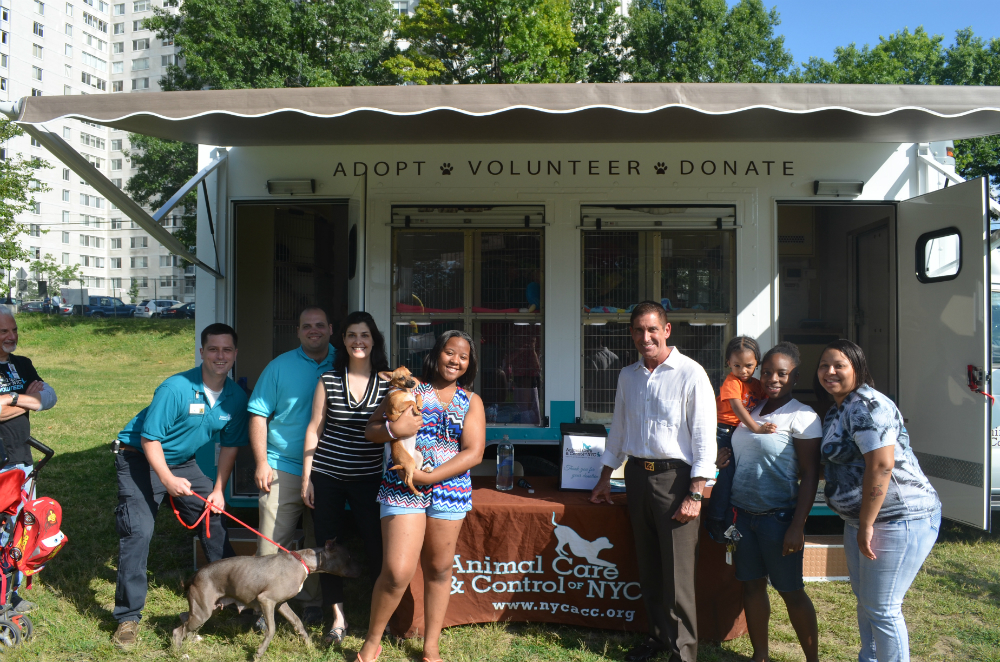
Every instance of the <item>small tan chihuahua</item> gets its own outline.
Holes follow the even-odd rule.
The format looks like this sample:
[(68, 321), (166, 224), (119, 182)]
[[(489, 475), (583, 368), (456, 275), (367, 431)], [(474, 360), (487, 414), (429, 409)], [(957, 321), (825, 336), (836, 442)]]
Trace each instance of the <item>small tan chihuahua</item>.
[[(406, 367), (400, 367), (391, 372), (380, 372), (379, 377), (388, 382), (392, 388), (386, 398), (386, 416), (390, 422), (396, 422), (406, 410), (412, 407), (417, 414), (422, 413), (422, 397), (418, 394), (413, 394), (413, 390), (419, 382)], [(415, 495), (419, 493), (413, 483), (413, 472), (423, 465), (423, 454), (415, 449), (416, 436), (394, 440), (389, 444), (392, 463), (404, 471), (404, 482)], [(431, 469), (423, 469), (429, 473)]]

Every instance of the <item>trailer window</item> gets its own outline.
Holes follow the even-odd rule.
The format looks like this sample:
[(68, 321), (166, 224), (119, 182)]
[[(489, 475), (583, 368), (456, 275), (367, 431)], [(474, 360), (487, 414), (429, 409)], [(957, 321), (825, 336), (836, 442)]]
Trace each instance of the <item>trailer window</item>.
[(918, 238), (916, 248), (916, 263), (917, 267), (916, 276), (920, 282), (928, 283), (954, 279), (959, 273), (961, 269), (961, 237), (957, 228), (952, 227), (923, 234)]
[(618, 375), (621, 368), (639, 359), (629, 333), (630, 311), (642, 300), (660, 301), (668, 311), (672, 329), (669, 344), (700, 363), (706, 370), (714, 386), (718, 388), (725, 376), (723, 349), (733, 331), (732, 319), (734, 283), (733, 262), (734, 230), (585, 230), (583, 234), (582, 313), (582, 421), (609, 423), (613, 411)]
[(470, 333), (477, 346), (480, 365), (475, 387), (485, 403), (487, 424), (496, 425), (544, 425), (543, 292), (543, 230), (503, 228), (462, 229), (440, 228), (418, 230), (399, 228), (393, 234), (393, 364), (403, 364), (420, 376), (423, 363), (441, 332), (455, 328)]

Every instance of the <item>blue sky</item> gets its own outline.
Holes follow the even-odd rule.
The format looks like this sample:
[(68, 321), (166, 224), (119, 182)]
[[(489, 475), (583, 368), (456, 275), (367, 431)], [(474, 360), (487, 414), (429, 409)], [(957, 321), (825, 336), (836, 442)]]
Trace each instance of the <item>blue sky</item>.
[[(812, 56), (832, 59), (834, 47), (856, 42), (859, 47), (867, 43), (876, 44), (880, 35), (886, 36), (907, 26), (912, 30), (921, 25), (931, 34), (944, 34), (946, 44), (951, 44), (957, 29), (971, 26), (976, 34), (984, 38), (1000, 37), (1000, 13), (997, 6), (990, 7), (994, 0), (764, 0), (765, 7), (777, 7), (782, 22), (777, 31), (786, 37), (786, 46), (800, 64)], [(729, 0), (730, 5), (736, 4), (735, 0)]]

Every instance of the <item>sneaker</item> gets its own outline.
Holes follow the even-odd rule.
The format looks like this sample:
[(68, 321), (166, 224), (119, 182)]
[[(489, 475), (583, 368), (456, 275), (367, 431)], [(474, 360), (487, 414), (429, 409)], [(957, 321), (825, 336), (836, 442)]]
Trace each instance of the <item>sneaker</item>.
[(301, 619), (304, 625), (309, 625), (322, 624), (323, 620), (323, 612), (321, 608), (316, 606), (306, 606), (303, 611)]
[(37, 608), (37, 604), (22, 598), (17, 593), (13, 593), (11, 602), (14, 612), (21, 614), (25, 614), (29, 613)]
[(123, 650), (127, 650), (133, 648), (138, 641), (139, 621), (126, 621), (119, 624), (112, 638), (114, 644), (119, 648)]

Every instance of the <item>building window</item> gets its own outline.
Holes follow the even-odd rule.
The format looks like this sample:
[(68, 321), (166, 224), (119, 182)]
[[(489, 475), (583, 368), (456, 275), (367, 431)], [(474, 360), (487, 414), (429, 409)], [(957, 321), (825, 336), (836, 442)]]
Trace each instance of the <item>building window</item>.
[[(424, 358), (440, 333), (452, 328), (469, 332), (480, 349), (481, 371), (475, 389), (483, 398), (489, 425), (540, 425), (543, 421), (544, 391), (542, 269), (544, 262), (542, 229), (497, 229), (395, 230), (393, 237), (393, 261), (396, 278), (393, 289), (392, 361), (419, 371)], [(525, 212), (513, 213), (512, 218), (523, 218)]]
[(132, 41), (132, 50), (135, 51), (148, 50), (150, 47), (150, 38), (143, 38), (141, 39), (136, 39)]
[(35, 12), (41, 15), (44, 15), (44, 7), (45, 7), (44, 3), (39, 0), (34, 0)]
[(113, 35), (121, 35), (125, 33), (125, 23), (115, 23), (113, 27)]
[(40, 215), (41, 213), (41, 204), (38, 200), (33, 203), (32, 212), (33, 214)]
[(81, 144), (101, 150), (105, 149), (105, 140), (106, 139), (82, 132), (81, 131), (80, 138)]
[(112, 69), (111, 73), (115, 74), (119, 74), (124, 73), (124, 63), (121, 61), (117, 61), (112, 63)]
[(32, 44), (32, 54), (34, 58), (43, 59), (43, 47), (37, 44)]
[(132, 90), (143, 90), (149, 88), (149, 78), (140, 78), (136, 79), (132, 79)]
[(120, 54), (124, 52), (124, 42), (113, 42), (112, 47), (113, 45), (112, 52), (114, 54)]
[(113, 11), (111, 15), (118, 16), (124, 15), (125, 11), (125, 3), (113, 4)]
[(36, 36), (43, 37), (44, 35), (44, 26), (37, 22), (33, 22), (33, 32)]
[(121, 249), (121, 245), (122, 241), (120, 237), (115, 238), (110, 238), (110, 247), (112, 250)]
[(71, 24), (67, 23), (68, 24), (65, 24), (64, 32), (66, 36), (72, 37), (73, 35), (73, 27)]
[(148, 277), (133, 277), (131, 282), (137, 283), (140, 289), (144, 288), (148, 288)]
[(118, 257), (111, 257), (110, 260), (110, 269), (122, 269), (122, 258)]
[[(582, 277), (582, 345), (583, 351), (581, 420), (588, 422), (609, 422), (613, 413), (619, 370), (639, 359), (629, 332), (629, 311), (633, 305), (645, 300), (661, 301), (669, 312), (672, 329), (670, 342), (704, 367), (714, 386), (718, 388), (725, 375), (724, 346), (733, 333), (734, 287), (733, 257), (735, 245), (734, 231), (657, 229), (632, 231), (585, 230), (583, 234)], [(615, 213), (614, 209), (602, 208), (589, 216), (607, 216)]]
[(66, 265), (70, 264), (70, 254), (68, 253), (62, 253), (61, 257), (62, 259), (61, 260), (62, 264)]
[(130, 237), (130, 246), (132, 249), (141, 248), (148, 248), (148, 237), (143, 236), (141, 237)]
[(62, 243), (66, 244), (70, 243), (70, 233), (65, 231), (61, 233), (62, 239)]
[(175, 62), (175, 56), (172, 54), (168, 55), (161, 55), (161, 66), (165, 67), (173, 65)]
[(114, 289), (122, 289), (122, 277), (109, 278), (110, 283), (110, 287)]
[(148, 11), (152, 8), (151, 0), (135, 0), (133, 3), (133, 12), (137, 12)]
[(41, 233), (41, 226), (37, 224), (29, 224), (29, 236), (40, 237)]
[(92, 55), (84, 51), (81, 54), (82, 60), (85, 65), (93, 67), (101, 71), (107, 71), (107, 61)]
[(145, 19), (138, 20), (132, 20), (132, 30), (133, 32), (145, 30)]
[[(63, 139), (67, 140), (71, 140), (72, 131), (71, 127), (65, 126), (62, 129), (62, 135)], [(67, 172), (68, 170), (64, 168), (64, 172)], [(63, 178), (66, 179), (66, 177)]]
[(111, 180), (112, 184), (118, 188), (122, 188), (122, 179), (120, 178), (112, 178)]
[(148, 258), (145, 256), (140, 256), (136, 257), (130, 257), (130, 268), (148, 268)]
[(123, 92), (123, 81), (112, 81), (112, 92)]
[(0, 54), (0, 68), (8, 68), (8, 55), (6, 54)]
[(110, 160), (111, 168), (112, 171), (118, 171), (122, 170), (123, 159), (119, 158)]
[[(94, 266), (97, 268), (104, 268), (104, 257), (94, 257)], [(101, 287), (103, 279), (97, 277), (97, 287)]]
[(173, 255), (160, 255), (160, 267), (174, 267), (178, 266), (178, 260), (177, 256)]
[(65, 182), (70, 180), (70, 170), (67, 168), (63, 168), (62, 171), (62, 178)]
[(62, 199), (65, 203), (70, 201), (70, 191), (66, 189), (62, 190)]
[(64, 55), (68, 57), (72, 57), (73, 53), (73, 48), (71, 44), (65, 44), (64, 47)]
[(107, 46), (107, 42), (101, 39), (90, 34), (85, 32), (83, 36), (85, 41), (87, 45), (91, 47), (101, 51), (105, 51)]
[(71, 86), (67, 85), (64, 85), (64, 95), (72, 95), (72, 90)]
[(409, 4), (407, 0), (394, 0), (392, 4), (395, 11), (398, 15), (402, 16), (406, 16), (408, 13), (408, 4)]
[(43, 70), (39, 67), (32, 65), (32, 79), (39, 81), (42, 81)]
[(111, 218), (111, 230), (118, 230), (122, 229), (122, 218)]
[(103, 79), (85, 72), (81, 72), (81, 81), (85, 84), (100, 90), (106, 91), (107, 82)]
[(41, 259), (41, 251), (40, 247), (30, 246), (29, 251), (30, 255), (37, 260)]
[(8, 88), (8, 82), (6, 78), (4, 78), (0, 77), (0, 91), (6, 91)]
[(120, 151), (122, 150), (122, 139), (111, 139), (111, 150)]
[(8, 8), (4, 7), (3, 7), (1, 8), (0, 9), (0, 20), (5, 21), (3, 22), (9, 21), (9, 12)]
[(66, 210), (65, 209), (62, 213), (62, 222), (65, 223), (69, 223), (70, 221), (70, 212)]
[(149, 69), (149, 57), (143, 58), (132, 59), (132, 71), (144, 70)]
[(73, 15), (73, 5), (70, 3), (66, 3), (65, 6), (65, 14), (68, 16), (72, 17)]
[(9, 42), (9, 33), (6, 31), (0, 31), (0, 44), (8, 44)]
[(42, 90), (36, 88), (32, 88), (31, 92), (31, 96), (39, 96), (39, 97), (43, 95)]

